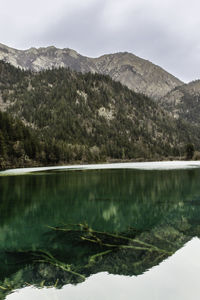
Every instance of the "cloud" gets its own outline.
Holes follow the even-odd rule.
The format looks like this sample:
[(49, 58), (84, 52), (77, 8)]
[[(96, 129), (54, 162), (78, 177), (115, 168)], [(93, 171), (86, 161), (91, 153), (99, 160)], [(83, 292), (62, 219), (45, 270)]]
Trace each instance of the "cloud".
[(154, 0), (86, 0), (82, 1), (78, 0), (73, 0), (42, 1), (8, 0), (1, 5), (0, 18), (0, 28), (1, 42), (19, 48), (27, 48), (33, 46), (41, 46), (54, 45), (58, 47), (69, 47), (74, 49), (87, 56), (98, 56), (107, 53), (111, 53), (121, 51), (128, 51), (140, 56), (160, 65), (177, 76), (185, 80), (189, 80), (200, 77), (200, 41), (199, 34), (200, 20), (199, 15), (200, 5), (199, 1), (195, 0), (186, 1), (180, 0), (168, 0), (164, 1)]

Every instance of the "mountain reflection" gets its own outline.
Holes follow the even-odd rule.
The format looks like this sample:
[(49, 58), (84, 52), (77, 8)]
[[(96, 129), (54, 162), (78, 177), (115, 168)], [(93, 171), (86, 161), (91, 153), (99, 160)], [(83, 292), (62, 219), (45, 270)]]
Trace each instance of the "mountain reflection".
[(89, 275), (104, 271), (114, 274), (129, 275), (138, 275), (158, 264), (178, 250), (194, 236), (200, 236), (200, 197), (199, 180), (200, 170), (167, 171), (104, 170), (98, 171), (75, 171), (42, 173), (24, 176), (0, 177), (0, 210), (1, 214), (0, 225), (0, 292), (4, 295), (17, 288), (30, 284), (61, 287), (68, 283), (77, 283), (85, 280)]

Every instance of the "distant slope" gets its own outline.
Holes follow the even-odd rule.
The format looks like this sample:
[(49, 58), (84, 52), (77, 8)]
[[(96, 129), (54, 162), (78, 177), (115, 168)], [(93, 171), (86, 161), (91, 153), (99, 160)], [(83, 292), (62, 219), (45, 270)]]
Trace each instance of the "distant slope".
[(145, 94), (155, 100), (159, 99), (166, 94), (175, 87), (184, 84), (180, 80), (170, 74), (158, 66), (146, 60), (140, 58), (130, 53), (124, 52), (126, 53), (119, 53), (107, 55), (102, 56), (94, 60), (97, 67), (97, 71), (103, 74), (106, 74), (110, 76), (115, 80), (120, 82), (136, 92)]
[(10, 63), (16, 67), (19, 67), (28, 70), (39, 71), (47, 69), (62, 67), (68, 67), (73, 70), (85, 73), (88, 72), (104, 74), (111, 76), (112, 79), (120, 82), (136, 92), (142, 93), (156, 100), (162, 97), (174, 88), (183, 84), (180, 80), (170, 74), (161, 68), (148, 61), (126, 52), (113, 54), (104, 55), (98, 58), (90, 58), (83, 56), (71, 49), (57, 49), (56, 47), (52, 46), (45, 48), (32, 48), (23, 51), (10, 48), (0, 43), (0, 59)]
[(177, 118), (181, 118), (195, 125), (200, 125), (200, 80), (195, 80), (197, 81), (194, 81), (179, 87), (177, 87), (160, 100), (161, 105), (168, 111), (170, 112), (173, 117)]
[(34, 73), (22, 71), (4, 62), (0, 62), (0, 87), (3, 109), (22, 120), (28, 126), (34, 129), (40, 138), (48, 144), (45, 157), (46, 161), (54, 162), (63, 161), (104, 161), (108, 159), (161, 159), (170, 155), (175, 156), (184, 152), (184, 148), (187, 143), (192, 141), (198, 149), (199, 146), (199, 130), (194, 129), (188, 124), (181, 121), (177, 121), (172, 118), (154, 102), (150, 99), (143, 95), (135, 93), (119, 83), (114, 81), (108, 76), (88, 73), (84, 74), (62, 68)]

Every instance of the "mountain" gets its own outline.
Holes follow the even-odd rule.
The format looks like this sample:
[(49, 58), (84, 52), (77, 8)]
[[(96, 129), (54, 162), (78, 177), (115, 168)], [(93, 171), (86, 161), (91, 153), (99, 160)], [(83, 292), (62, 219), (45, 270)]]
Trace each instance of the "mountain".
[(0, 62), (0, 77), (1, 109), (21, 120), (26, 126), (30, 127), (45, 146), (35, 153), (35, 157), (44, 164), (63, 162), (83, 161), (87, 162), (100, 161), (105, 161), (109, 159), (163, 159), (163, 157), (184, 155), (184, 149), (186, 144), (193, 142), (195, 147), (199, 149), (200, 132), (181, 120), (175, 120), (152, 100), (144, 95), (135, 93), (120, 83), (114, 81), (108, 76), (89, 73), (83, 74), (64, 68), (34, 72), (17, 69), (6, 62)]
[(199, 115), (200, 107), (200, 80), (196, 80), (184, 85), (177, 87), (170, 92), (164, 97), (160, 100), (160, 103), (163, 108), (170, 112), (173, 117), (178, 119), (181, 118), (191, 123), (191, 124), (199, 126), (200, 124), (200, 113)]
[(166, 94), (175, 87), (183, 84), (180, 80), (170, 74), (158, 66), (148, 61), (138, 57), (130, 53), (124, 52), (126, 53), (119, 53), (107, 55), (102, 56), (94, 60), (97, 67), (97, 72), (108, 75), (114, 80), (119, 81), (126, 86), (136, 92), (145, 94), (155, 100), (158, 100)]
[(59, 49), (53, 46), (45, 48), (31, 48), (27, 50), (17, 50), (6, 46), (0, 43), (0, 59), (10, 63), (14, 66), (27, 70), (40, 71), (45, 69), (49, 69), (61, 67), (68, 67), (73, 70), (85, 73), (87, 72), (98, 73), (108, 75), (114, 80), (120, 82), (136, 92), (142, 93), (156, 100), (161, 98), (174, 88), (183, 84), (184, 83), (158, 66), (133, 54), (127, 52), (104, 55), (97, 58), (91, 58), (83, 56), (71, 49)]

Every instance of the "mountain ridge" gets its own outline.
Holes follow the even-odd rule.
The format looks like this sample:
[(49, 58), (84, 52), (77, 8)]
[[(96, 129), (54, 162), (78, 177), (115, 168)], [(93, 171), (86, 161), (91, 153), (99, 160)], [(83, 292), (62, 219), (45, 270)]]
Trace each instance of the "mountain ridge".
[(0, 44), (0, 59), (22, 69), (35, 71), (37, 72), (42, 70), (63, 67), (68, 67), (73, 70), (84, 73), (90, 72), (108, 75), (115, 81), (119, 81), (135, 92), (142, 93), (150, 97), (156, 101), (163, 97), (174, 88), (183, 84), (183, 82), (160, 67), (147, 60), (146, 60), (128, 52), (121, 52), (110, 54), (105, 54), (95, 58), (84, 56), (72, 49), (68, 48), (61, 49), (54, 46), (35, 48), (33, 47), (26, 50), (19, 50)]

